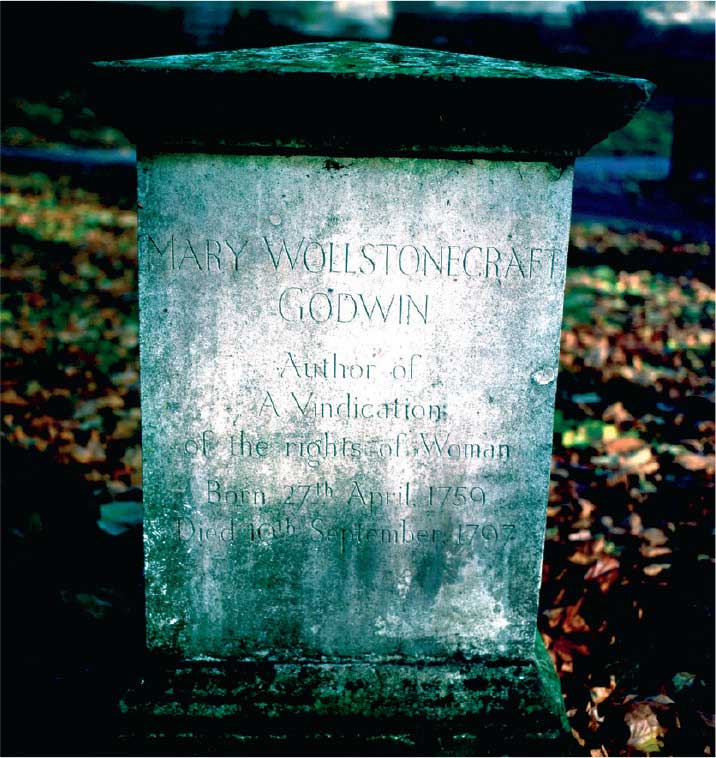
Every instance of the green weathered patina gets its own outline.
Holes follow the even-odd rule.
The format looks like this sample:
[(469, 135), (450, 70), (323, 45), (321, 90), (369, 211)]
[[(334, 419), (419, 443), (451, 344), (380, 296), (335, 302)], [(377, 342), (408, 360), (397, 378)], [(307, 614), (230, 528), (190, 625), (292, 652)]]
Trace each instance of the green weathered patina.
[(447, 660), (438, 665), (374, 664), (357, 661), (343, 663), (285, 663), (244, 661), (200, 662), (153, 661), (147, 668), (146, 683), (127, 694), (122, 705), (128, 724), (120, 743), (127, 751), (152, 749), (161, 752), (191, 751), (196, 754), (349, 755), (573, 755), (558, 679), (540, 639), (536, 639), (534, 656), (525, 659), (505, 658), (479, 661)]
[(358, 155), (439, 155), (465, 158), (484, 156), (567, 162), (630, 120), (648, 98), (654, 86), (642, 79), (470, 55), (362, 42), (334, 42), (98, 63), (99, 90), (107, 92), (106, 107), (146, 149), (178, 148)]

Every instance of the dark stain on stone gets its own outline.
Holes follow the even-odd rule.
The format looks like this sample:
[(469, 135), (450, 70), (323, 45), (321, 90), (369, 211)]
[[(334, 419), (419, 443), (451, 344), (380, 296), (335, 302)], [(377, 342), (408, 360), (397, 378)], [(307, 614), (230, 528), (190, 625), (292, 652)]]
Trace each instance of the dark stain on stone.
[(415, 575), (415, 579), (425, 595), (431, 600), (436, 597), (442, 586), (445, 560), (443, 556), (437, 552), (423, 558), (419, 563)]
[(331, 159), (327, 159), (324, 163), (325, 169), (329, 171), (334, 170), (339, 170), (345, 168), (345, 165)]
[(475, 676), (469, 679), (464, 679), (463, 685), (467, 690), (474, 691), (485, 690), (490, 686), (490, 682), (484, 677)]

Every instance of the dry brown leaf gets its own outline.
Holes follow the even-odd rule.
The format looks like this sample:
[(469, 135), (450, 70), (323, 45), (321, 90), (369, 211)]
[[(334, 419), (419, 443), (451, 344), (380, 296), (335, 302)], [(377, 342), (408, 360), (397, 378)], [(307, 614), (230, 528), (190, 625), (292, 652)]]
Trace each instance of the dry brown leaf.
[(124, 407), (124, 399), (119, 395), (115, 393), (102, 396), (85, 401), (78, 406), (74, 414), (75, 418), (83, 418), (94, 415), (102, 408), (120, 409)]
[(592, 556), (580, 551), (577, 551), (572, 555), (567, 558), (572, 563), (578, 565), (588, 566), (595, 562), (595, 558)]
[(580, 506), (580, 519), (588, 519), (593, 512), (598, 508), (590, 501), (585, 498), (579, 498), (578, 502)]
[(649, 564), (643, 568), (644, 573), (648, 576), (655, 576), (662, 572), (662, 571), (671, 567), (671, 564)]
[(131, 439), (137, 433), (139, 426), (139, 419), (131, 417), (127, 417), (118, 419), (115, 429), (110, 436), (111, 439), (116, 440)]
[(703, 452), (703, 440), (698, 439), (694, 438), (687, 438), (681, 440), (681, 444), (688, 446), (694, 449), (698, 452)]
[(627, 422), (633, 420), (633, 416), (626, 410), (622, 402), (617, 402), (607, 407), (602, 414), (602, 419), (607, 422), (617, 423), (618, 424)]
[(590, 731), (595, 732), (600, 728), (606, 717), (600, 715), (598, 711), (598, 706), (591, 702), (587, 704), (586, 710), (589, 718), (588, 725)]
[(548, 609), (543, 612), (543, 615), (547, 618), (549, 627), (553, 628), (559, 624), (563, 612), (563, 608), (555, 608), (551, 609)]
[(622, 471), (608, 478), (606, 483), (608, 487), (616, 487), (620, 485), (627, 486), (628, 484), (628, 474), (626, 471)]
[(5, 405), (26, 406), (28, 405), (28, 401), (18, 395), (15, 389), (11, 388), (3, 391), (0, 395), (0, 402)]
[(611, 455), (624, 455), (644, 448), (647, 444), (642, 440), (635, 437), (620, 437), (606, 443), (607, 452)]
[(662, 529), (655, 528), (644, 529), (641, 535), (643, 539), (647, 540), (652, 546), (660, 546), (668, 542), (668, 538)]
[(659, 466), (658, 461), (654, 458), (650, 447), (644, 447), (629, 453), (620, 458), (620, 463), (624, 470), (630, 473), (650, 474), (658, 470)]
[(71, 448), (70, 453), (71, 457), (76, 461), (82, 464), (96, 463), (106, 461), (106, 451), (100, 440), (100, 436), (98, 430), (94, 429), (90, 431), (90, 437), (86, 446), (81, 446), (76, 444)]
[(33, 447), (39, 451), (42, 452), (47, 449), (48, 443), (44, 438), (33, 435), (27, 435), (22, 427), (17, 425), (8, 436), (8, 440), (12, 442), (16, 442), (25, 449)]
[(663, 734), (663, 730), (654, 712), (647, 703), (634, 703), (626, 713), (624, 719), (630, 733), (627, 745), (635, 748), (644, 752), (657, 752), (661, 746), (661, 742), (657, 738)]
[(694, 471), (705, 470), (714, 468), (714, 455), (703, 455), (695, 453), (685, 453), (675, 457), (675, 462), (684, 468), (690, 471)]
[(564, 661), (572, 661), (574, 654), (585, 656), (589, 656), (590, 654), (589, 648), (584, 644), (579, 644), (562, 637), (557, 639), (553, 643), (553, 648)]
[(590, 628), (585, 620), (580, 614), (581, 607), (584, 601), (584, 596), (578, 600), (576, 604), (566, 607), (562, 627), (563, 632), (567, 634), (575, 632), (589, 632)]
[(590, 689), (590, 695), (593, 702), (598, 705), (605, 701), (614, 691), (616, 687), (616, 680), (614, 676), (610, 676), (610, 683), (608, 687), (594, 687)]
[(653, 558), (657, 557), (661, 555), (669, 554), (672, 552), (671, 548), (665, 547), (660, 547), (648, 545), (642, 545), (640, 548), (641, 555), (647, 558)]
[(572, 735), (581, 747), (584, 747), (586, 743), (584, 739), (582, 739), (578, 732), (573, 728), (571, 728)]
[(128, 491), (131, 488), (126, 484), (118, 480), (108, 480), (106, 484), (107, 489), (111, 495), (115, 496), (120, 495)]
[(142, 487), (142, 463), (141, 446), (137, 445), (127, 449), (121, 460), (131, 471), (130, 480), (132, 486)]
[(137, 372), (131, 369), (123, 372), (112, 375), (112, 380), (114, 384), (121, 386), (126, 386), (137, 383), (139, 380), (139, 376)]
[(113, 392), (97, 399), (97, 408), (106, 408), (119, 409), (124, 407), (124, 398), (117, 393)]
[(630, 533), (635, 536), (639, 535), (643, 531), (643, 526), (641, 517), (636, 513), (631, 513), (628, 518)]
[(584, 576), (585, 580), (591, 580), (596, 579), (600, 592), (608, 592), (612, 585), (619, 577), (618, 568), (619, 570), (619, 560), (607, 554), (604, 558), (600, 558), (587, 572)]
[(606, 556), (606, 557), (598, 559), (596, 563), (589, 568), (585, 575), (585, 580), (590, 580), (598, 577), (611, 571), (618, 570), (620, 565), (618, 560), (611, 556)]

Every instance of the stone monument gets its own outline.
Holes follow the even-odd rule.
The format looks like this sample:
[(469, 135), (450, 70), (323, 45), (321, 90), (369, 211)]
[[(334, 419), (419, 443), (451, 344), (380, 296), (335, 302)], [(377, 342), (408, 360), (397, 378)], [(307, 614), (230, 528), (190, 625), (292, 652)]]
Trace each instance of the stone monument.
[(187, 744), (217, 751), (486, 754), (535, 750), (568, 731), (558, 680), (536, 631), (574, 158), (630, 119), (650, 95), (645, 80), (382, 44), (338, 42), (95, 64), (107, 105), (138, 144), (139, 257), (148, 674), (123, 703), (129, 735), (167, 745)]

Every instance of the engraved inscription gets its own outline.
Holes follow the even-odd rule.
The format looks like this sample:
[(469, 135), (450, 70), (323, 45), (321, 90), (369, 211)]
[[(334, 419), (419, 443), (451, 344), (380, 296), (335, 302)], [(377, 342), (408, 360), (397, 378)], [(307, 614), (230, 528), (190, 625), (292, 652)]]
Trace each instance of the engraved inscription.
[(252, 656), (266, 652), (330, 657), (480, 655), (506, 649), (518, 636), (531, 651), (535, 630), (523, 623), (524, 609), (535, 602), (540, 560), (566, 252), (570, 174), (539, 163), (354, 158), (339, 171), (325, 171), (325, 157), (185, 154), (142, 157), (139, 242), (145, 519), (151, 635), (157, 645), (190, 657)]

